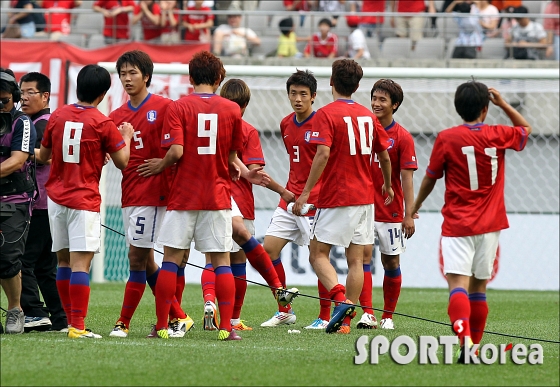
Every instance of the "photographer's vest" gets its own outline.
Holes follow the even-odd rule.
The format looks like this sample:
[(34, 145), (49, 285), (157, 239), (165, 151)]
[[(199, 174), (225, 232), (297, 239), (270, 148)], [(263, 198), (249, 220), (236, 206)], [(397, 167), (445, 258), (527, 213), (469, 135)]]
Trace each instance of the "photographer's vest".
[[(35, 174), (36, 172), (36, 179), (39, 195), (39, 197), (33, 206), (33, 209), (40, 209), (47, 210), (47, 194), (46, 190), (45, 185), (49, 177), (50, 171), (50, 165), (41, 164), (37, 164)], [(48, 121), (51, 115), (50, 113), (46, 113), (33, 120), (33, 124), (36, 125), (37, 121), (44, 120)]]
[[(0, 201), (8, 203), (25, 203), (31, 201), (35, 188), (33, 180), (31, 161), (27, 160), (20, 169), (7, 176), (0, 179)], [(11, 156), (11, 145), (14, 131), (17, 123), (25, 114), (17, 110), (12, 118), (12, 123), (11, 132), (0, 136), (0, 164)], [(31, 120), (22, 120), (24, 125), (30, 126)], [(31, 150), (35, 144), (29, 144)]]

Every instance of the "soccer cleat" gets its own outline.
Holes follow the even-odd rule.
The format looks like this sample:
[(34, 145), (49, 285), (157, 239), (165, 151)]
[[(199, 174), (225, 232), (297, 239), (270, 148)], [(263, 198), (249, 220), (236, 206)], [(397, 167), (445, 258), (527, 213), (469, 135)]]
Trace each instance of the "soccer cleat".
[(242, 340), (242, 338), (236, 334), (236, 332), (233, 328), (230, 333), (226, 330), (219, 330), (218, 339), (218, 340), (225, 341), (233, 341)]
[(280, 306), (284, 307), (290, 304), (299, 294), (299, 290), (296, 288), (284, 289), (280, 288), (276, 290), (275, 295), (277, 302)]
[(183, 319), (175, 319), (174, 321), (170, 322), (168, 331), (169, 337), (174, 338), (178, 338), (183, 337), (188, 331), (192, 329), (194, 325), (194, 321), (188, 315)]
[(204, 308), (203, 327), (204, 331), (205, 330), (213, 331), (218, 329), (217, 311), (214, 303), (210, 301), (206, 301)]
[(67, 336), (70, 338), (74, 339), (78, 338), (91, 339), (101, 339), (102, 337), (101, 335), (93, 333), (90, 329), (88, 329), (80, 330), (73, 327), (69, 327)]
[(164, 339), (169, 339), (169, 336), (168, 329), (166, 328), (158, 330), (157, 331), (157, 337)]
[(118, 320), (115, 326), (109, 335), (111, 337), (115, 337), (124, 338), (128, 336), (129, 329), (127, 328), (123, 322), (119, 321)]
[[(466, 364), (465, 359), (465, 345), (461, 345), (458, 351), (457, 352), (457, 364)], [(471, 339), (469, 337), (469, 341), (465, 344), (470, 348), (474, 345)], [(478, 350), (476, 350), (475, 355), (478, 356), (479, 354)], [(468, 364), (474, 364), (472, 361)]]
[(22, 310), (16, 307), (16, 308), (11, 309), (6, 312), (6, 321), (5, 334), (20, 334), (24, 332), (24, 322), (25, 318), (24, 314)]
[(337, 332), (341, 325), (342, 325), (343, 321), (346, 316), (351, 316), (354, 312), (355, 307), (350, 300), (346, 300), (345, 303), (341, 303), (334, 308), (332, 316), (330, 321), (325, 329), (326, 333), (332, 333)]
[(148, 338), (158, 338), (156, 327), (155, 325), (152, 325), (151, 332), (145, 337)]
[(325, 329), (328, 324), (328, 321), (318, 318), (311, 323), (311, 324), (303, 328), (306, 329), (313, 329), (320, 330)]
[(381, 320), (380, 327), (383, 329), (391, 330), (395, 329), (394, 324), (392, 318), (386, 318)]
[(240, 320), (238, 324), (232, 324), (232, 329), (236, 330), (237, 331), (250, 331), (254, 329), (244, 324), (244, 320)]
[(351, 329), (349, 325), (341, 325), (337, 332), (339, 334), (349, 334), (351, 330)]
[(361, 318), (357, 324), (357, 329), (377, 329), (378, 323), (374, 315), (368, 313), (364, 313)]
[(295, 324), (296, 320), (296, 316), (292, 311), (288, 313), (284, 312), (276, 312), (274, 316), (270, 319), (262, 323), (260, 327), (274, 327), (282, 325), (288, 325)]
[(49, 330), (52, 326), (51, 320), (47, 317), (37, 317), (25, 316), (24, 323), (24, 332), (39, 331), (44, 331)]

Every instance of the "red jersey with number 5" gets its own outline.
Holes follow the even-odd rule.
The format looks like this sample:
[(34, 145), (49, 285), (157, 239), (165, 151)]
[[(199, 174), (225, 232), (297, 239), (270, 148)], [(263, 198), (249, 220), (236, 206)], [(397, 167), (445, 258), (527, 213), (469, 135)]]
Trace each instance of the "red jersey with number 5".
[(326, 208), (374, 204), (373, 183), (371, 175), (371, 160), (372, 148), (379, 152), (387, 148), (386, 135), (382, 136), (384, 131), (377, 118), (365, 107), (351, 100), (338, 99), (317, 111), (310, 142), (330, 147), (330, 157), (322, 175), (322, 185), (317, 206), (319, 208)]
[(527, 142), (527, 131), (522, 127), (513, 127), (501, 125), (492, 126), (480, 123), (476, 125), (463, 125), (444, 130), (437, 136), (426, 173), (429, 177), (439, 179), (445, 175), (445, 201), (442, 211), (443, 218), (442, 235), (456, 237), (478, 235), (501, 230), (509, 227), (504, 203), (505, 149), (523, 150)]
[[(310, 116), (301, 123), (297, 121), (295, 112), (287, 116), (281, 121), (280, 128), (283, 141), (290, 160), (290, 164), (289, 175), (286, 189), (294, 193), (297, 199), (302, 192), (305, 186), (317, 148), (316, 144), (311, 144), (310, 140), (313, 128), (314, 118), (317, 112), (312, 112)], [(322, 179), (319, 180), (309, 195), (308, 203), (316, 205), (318, 200)], [(285, 210), (287, 209), (287, 203), (282, 199), (280, 199), (279, 207)], [(316, 211), (309, 211), (306, 216), (313, 216)]]
[(71, 104), (58, 109), (52, 113), (43, 136), (42, 145), (46, 148), (52, 148), (52, 162), (49, 178), (45, 185), (49, 198), (58, 204), (73, 209), (100, 212), (101, 196), (99, 192), (99, 182), (106, 153), (113, 153), (125, 147), (125, 142), (112, 119), (104, 115), (94, 107)]
[(380, 188), (384, 182), (382, 173), (376, 153), (374, 157), (374, 163), (372, 163), (372, 174), (375, 190), (374, 188), (375, 221), (382, 222), (393, 223), (402, 222), (404, 215), (404, 198), (401, 180), (401, 170), (406, 169), (418, 170), (413, 137), (409, 132), (398, 123), (394, 121), (384, 130), (388, 137), (387, 149), (391, 162), (392, 171), (391, 178), (392, 188), (394, 192), (394, 200), (388, 205), (384, 204), (385, 199)]
[(109, 114), (117, 126), (127, 121), (134, 127), (134, 136), (131, 142), (130, 157), (128, 165), (122, 172), (122, 207), (135, 206), (167, 206), (168, 182), (170, 170), (168, 169), (157, 175), (146, 177), (140, 176), (137, 171), (138, 166), (144, 163), (147, 159), (164, 157), (166, 152), (161, 147), (161, 141), (162, 129), (166, 110), (171, 100), (157, 95), (149, 94), (136, 109), (128, 102)]
[[(242, 150), (237, 153), (239, 159), (247, 166), (253, 164), (264, 166), (265, 162), (258, 131), (251, 125), (244, 120), (242, 125), (243, 137), (243, 141)], [(251, 183), (247, 180), (242, 178), (232, 183), (231, 187), (232, 195), (244, 219), (253, 220), (255, 219), (253, 188)]]
[(172, 145), (183, 145), (183, 156), (179, 159), (170, 189), (167, 210), (214, 210), (231, 209), (231, 178), (229, 173), (228, 160), (230, 151), (241, 151), (243, 146), (242, 120), (239, 107), (236, 103), (215, 94), (193, 93), (171, 103), (168, 107), (161, 140), (162, 147), (168, 148)]

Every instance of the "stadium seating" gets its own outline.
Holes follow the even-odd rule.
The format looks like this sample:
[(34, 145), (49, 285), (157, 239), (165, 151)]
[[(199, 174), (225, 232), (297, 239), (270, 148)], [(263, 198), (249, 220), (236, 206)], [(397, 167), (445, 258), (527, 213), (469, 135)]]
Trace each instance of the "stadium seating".
[(263, 57), (271, 55), (277, 50), (278, 44), (278, 37), (270, 36), (260, 36), (261, 44), (250, 47), (250, 52), (251, 56), (256, 57)]
[(101, 48), (106, 46), (104, 36), (101, 34), (94, 34), (92, 35), (91, 35), (88, 41), (88, 48), (91, 49)]
[(502, 59), (506, 56), (505, 44), (504, 39), (500, 38), (494, 38), (492, 39), (486, 39), (483, 43), (481, 51), (479, 55), (479, 59)]
[(83, 34), (90, 35), (103, 32), (104, 23), (104, 19), (101, 13), (97, 13), (92, 11), (92, 13), (79, 13), (75, 19), (75, 25), (72, 26), (72, 33), (79, 33)]
[(79, 47), (86, 47), (86, 38), (84, 34), (78, 33), (72, 33), (68, 35), (64, 35), (60, 37), (59, 41), (78, 46)]
[(366, 43), (372, 59), (377, 59), (381, 57), (381, 54), (379, 46), (380, 46), (379, 41), (377, 37), (372, 37), (370, 38), (366, 38)]
[(437, 38), (424, 38), (418, 41), (416, 44), (415, 50), (411, 52), (411, 58), (420, 59), (443, 59), (444, 55), (445, 41), (443, 38), (435, 37)]
[(410, 58), (411, 49), (412, 45), (412, 41), (408, 38), (400, 38), (393, 37), (384, 39), (381, 51), (381, 56), (385, 59)]

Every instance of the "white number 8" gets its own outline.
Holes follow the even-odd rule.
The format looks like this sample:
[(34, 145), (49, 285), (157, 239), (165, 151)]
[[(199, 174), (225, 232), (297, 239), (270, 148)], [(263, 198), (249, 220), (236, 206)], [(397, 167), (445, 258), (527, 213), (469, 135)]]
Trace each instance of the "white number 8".
[[(218, 115), (214, 113), (208, 114), (198, 113), (198, 138), (209, 137), (209, 146), (203, 146), (198, 147), (198, 154), (216, 154), (216, 147), (217, 127)], [(206, 130), (206, 121), (209, 121), (209, 130)]]
[(65, 124), (63, 138), (63, 161), (69, 163), (79, 163), (80, 159), (80, 142), (82, 133), (83, 125), (85, 124), (78, 122), (74, 122), (67, 121)]

